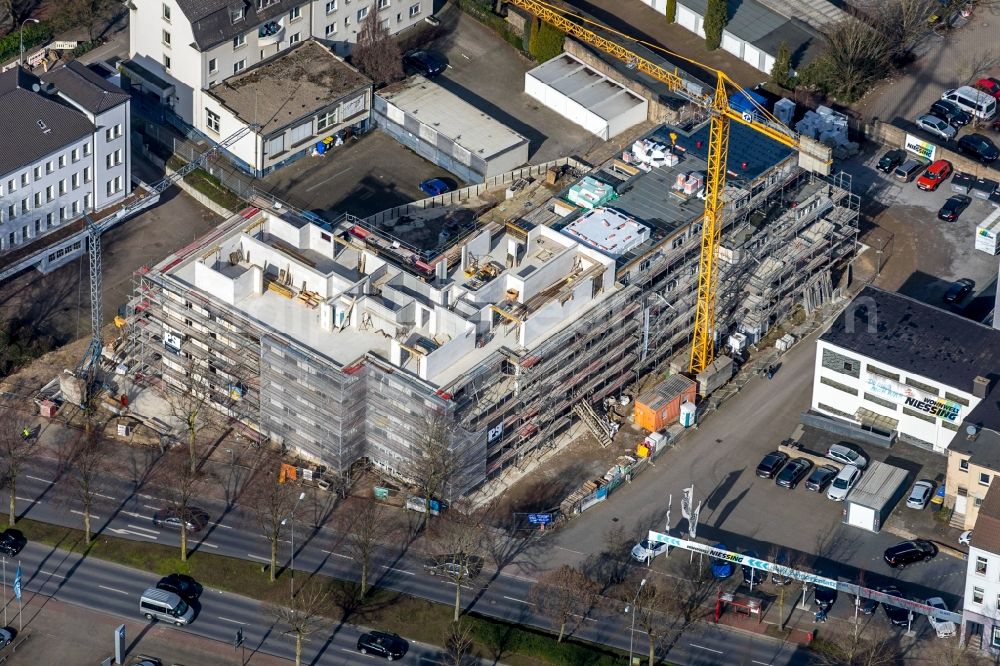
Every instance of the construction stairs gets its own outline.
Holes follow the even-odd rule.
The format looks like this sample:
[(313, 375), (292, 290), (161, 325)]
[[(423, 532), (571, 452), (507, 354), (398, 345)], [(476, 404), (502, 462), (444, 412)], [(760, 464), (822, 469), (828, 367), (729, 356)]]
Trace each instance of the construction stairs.
[(597, 415), (592, 406), (585, 400), (580, 400), (574, 404), (572, 410), (588, 428), (599, 442), (603, 448), (612, 443), (613, 438), (611, 430), (608, 423)]

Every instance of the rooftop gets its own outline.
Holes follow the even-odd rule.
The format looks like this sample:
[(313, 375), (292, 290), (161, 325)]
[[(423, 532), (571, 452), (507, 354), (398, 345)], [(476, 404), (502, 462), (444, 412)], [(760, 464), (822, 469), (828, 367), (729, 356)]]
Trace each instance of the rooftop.
[(646, 100), (615, 81), (588, 66), (570, 54), (564, 53), (531, 70), (526, 74), (550, 86), (601, 118), (610, 119), (634, 107), (646, 104)]
[[(265, 21), (275, 19), (279, 20), (288, 13), (291, 8), (303, 4), (303, 0), (274, 0), (266, 8), (258, 9), (259, 2), (240, 0), (177, 0), (177, 4), (191, 25), (196, 47), (203, 51), (256, 27)], [(231, 9), (238, 7), (243, 8), (243, 17), (235, 21)], [(138, 3), (143, 0), (131, 0)]]
[(563, 233), (592, 247), (611, 257), (616, 258), (648, 239), (650, 230), (647, 226), (620, 212), (605, 208), (597, 208), (579, 217), (562, 229)]
[[(985, 429), (981, 430), (974, 439), (970, 439), (962, 428), (949, 445), (949, 450), (961, 454), (968, 455), (972, 464), (1000, 472), (1000, 434), (994, 431)], [(967, 418), (966, 423), (970, 422)]]
[(72, 143), (92, 134), (95, 127), (86, 116), (57, 98), (32, 89), (40, 81), (20, 68), (16, 67), (0, 74), (0, 127), (0, 175), (8, 174), (16, 170), (30, 165)]
[(371, 85), (368, 79), (315, 40), (306, 41), (210, 88), (208, 92), (233, 112), (245, 123), (261, 123), (260, 133), (265, 135), (318, 111), (346, 96)]
[(375, 95), (415, 118), (424, 125), (431, 127), (441, 136), (447, 138), (482, 159), (486, 160), (526, 143), (527, 139), (449, 91), (419, 75), (416, 75), (380, 90)]
[(1000, 554), (1000, 488), (1000, 484), (992, 484), (988, 491), (980, 508), (976, 522), (973, 547), (992, 553)]
[(58, 91), (86, 110), (94, 114), (98, 114), (125, 103), (131, 97), (125, 91), (102, 78), (86, 66), (75, 60), (65, 65), (57, 67), (42, 75), (41, 80), (55, 85)]

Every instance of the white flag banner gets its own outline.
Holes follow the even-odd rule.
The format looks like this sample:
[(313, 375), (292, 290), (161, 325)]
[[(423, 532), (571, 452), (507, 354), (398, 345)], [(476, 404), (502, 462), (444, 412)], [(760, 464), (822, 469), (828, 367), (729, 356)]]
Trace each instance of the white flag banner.
[(696, 532), (699, 516), (700, 511), (702, 504), (700, 501), (697, 506), (692, 513), (691, 517), (689, 519), (689, 533), (690, 539), (694, 540), (696, 537)]
[(691, 516), (691, 511), (693, 499), (693, 484), (692, 486), (684, 489), (683, 491), (681, 505), (681, 512), (683, 517), (690, 520)]
[(666, 514), (665, 533), (669, 534), (670, 530), (672, 503), (672, 494), (668, 496), (668, 506)]

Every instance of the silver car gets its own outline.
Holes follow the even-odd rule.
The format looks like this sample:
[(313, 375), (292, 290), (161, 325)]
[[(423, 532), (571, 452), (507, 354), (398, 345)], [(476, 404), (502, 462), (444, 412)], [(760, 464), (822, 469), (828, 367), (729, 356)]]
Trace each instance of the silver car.
[(928, 480), (921, 480), (915, 483), (906, 501), (906, 506), (910, 508), (921, 510), (925, 508), (932, 495), (935, 487), (934, 483)]
[(852, 448), (842, 444), (834, 444), (828, 448), (825, 457), (832, 460), (845, 465), (853, 465), (863, 470), (867, 467), (868, 461), (866, 457)]
[(665, 543), (652, 541), (648, 539), (644, 539), (633, 547), (631, 554), (632, 558), (640, 562), (649, 562), (657, 556), (663, 553), (667, 552), (669, 546)]
[(944, 120), (929, 114), (920, 115), (916, 120), (916, 125), (929, 133), (946, 140), (950, 140), (954, 138), (957, 132), (957, 129)]
[(828, 498), (835, 501), (843, 501), (849, 492), (861, 477), (861, 470), (857, 467), (853, 465), (846, 465), (835, 478), (831, 484), (827, 493)]

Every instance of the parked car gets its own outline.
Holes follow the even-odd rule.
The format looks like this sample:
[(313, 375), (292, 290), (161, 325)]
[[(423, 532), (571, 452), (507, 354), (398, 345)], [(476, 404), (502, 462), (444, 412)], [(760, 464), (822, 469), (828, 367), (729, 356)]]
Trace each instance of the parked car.
[(879, 160), (876, 166), (876, 169), (886, 174), (890, 173), (906, 159), (906, 151), (902, 149), (894, 149), (886, 152)]
[(135, 659), (135, 661), (131, 662), (131, 666), (163, 666), (162, 661), (158, 658), (140, 654)]
[(839, 471), (839, 469), (831, 465), (822, 465), (815, 468), (806, 481), (805, 489), (816, 492), (822, 492), (831, 481), (835, 478)]
[(953, 304), (960, 303), (968, 294), (974, 290), (976, 282), (968, 278), (963, 278), (952, 283), (944, 295), (943, 299), (946, 303)]
[(437, 196), (449, 192), (451, 189), (449, 185), (444, 181), (438, 178), (433, 178), (421, 182), (418, 187), (426, 194), (431, 197)]
[(838, 594), (836, 589), (817, 585), (814, 589), (814, 601), (818, 608), (823, 611), (829, 611), (835, 603)]
[[(780, 574), (773, 570), (770, 575), (772, 584), (779, 586), (783, 586), (792, 583), (795, 579)], [(775, 558), (774, 563), (778, 565), (788, 567), (789, 565), (789, 558), (786, 552), (783, 549)]]
[[(767, 580), (767, 573), (763, 570), (755, 568), (745, 564), (741, 564), (741, 572), (743, 581), (752, 587), (759, 585)], [(743, 555), (755, 559), (759, 557), (756, 551), (750, 550), (741, 552)]]
[(479, 556), (462, 553), (441, 554), (431, 558), (425, 563), (425, 571), (431, 575), (444, 575), (453, 578), (475, 578), (483, 569), (483, 559)]
[(934, 191), (952, 173), (952, 165), (946, 160), (941, 159), (934, 162), (918, 177), (916, 184), (919, 189), (926, 191)]
[(973, 84), (974, 88), (981, 90), (989, 94), (995, 98), (1000, 100), (1000, 80), (992, 77), (985, 77), (980, 79)]
[(967, 530), (962, 533), (959, 537), (959, 544), (968, 546), (971, 545), (973, 530)]
[[(720, 580), (728, 578), (733, 575), (734, 569), (733, 564), (727, 560), (712, 557), (710, 570), (713, 578)], [(725, 544), (721, 543), (717, 543), (712, 547), (719, 550), (729, 550)]]
[(14, 638), (14, 633), (12, 629), (6, 628), (0, 628), (0, 647), (5, 647), (11, 643)]
[(860, 452), (843, 443), (831, 445), (826, 452), (825, 457), (836, 462), (846, 465), (853, 465), (862, 470), (866, 468), (869, 460)]
[(963, 110), (956, 103), (946, 100), (938, 100), (932, 104), (929, 110), (929, 114), (938, 117), (956, 127), (966, 126), (972, 119), (972, 115)]
[(408, 642), (395, 633), (376, 631), (371, 631), (360, 636), (357, 645), (357, 650), (362, 654), (370, 654), (383, 657), (388, 661), (400, 659), (408, 652)]
[(635, 545), (631, 551), (632, 558), (640, 562), (647, 562), (653, 559), (660, 554), (667, 552), (668, 548), (668, 544), (644, 539)]
[(963, 195), (954, 195), (948, 199), (939, 211), (937, 215), (938, 219), (945, 221), (955, 221), (967, 207), (971, 204), (972, 200), (969, 196)]
[(932, 495), (936, 485), (932, 481), (926, 480), (920, 480), (915, 483), (906, 501), (906, 506), (914, 509), (921, 510), (925, 508)]
[(10, 557), (14, 556), (22, 550), (28, 541), (21, 531), (13, 528), (7, 528), (0, 536), (0, 554)]
[(870, 598), (866, 598), (854, 597), (856, 605), (860, 613), (867, 615), (872, 615), (879, 606), (879, 602)]
[(918, 562), (931, 560), (937, 553), (937, 548), (929, 541), (921, 539), (916, 539), (902, 542), (885, 550), (884, 555), (884, 561), (892, 568), (903, 568), (908, 565)]
[(773, 478), (789, 459), (788, 455), (779, 451), (774, 451), (765, 455), (757, 467), (756, 472), (757, 476), (763, 478), (768, 479)]
[[(891, 623), (896, 626), (907, 626), (910, 621), (910, 611), (904, 608), (886, 603), (881, 603), (887, 617)], [(890, 596), (903, 597), (899, 589), (893, 586), (889, 586), (880, 589), (879, 591)]]
[(894, 178), (903, 182), (910, 182), (924, 166), (924, 162), (913, 158), (909, 158), (902, 163), (893, 173)]
[(175, 593), (185, 601), (189, 603), (198, 599), (201, 595), (204, 587), (193, 578), (187, 575), (176, 573), (172, 573), (160, 580), (156, 586), (159, 589)]
[(828, 498), (835, 501), (843, 501), (849, 492), (861, 477), (861, 470), (857, 467), (853, 465), (846, 465), (837, 475), (832, 482), (827, 493)]
[(797, 485), (808, 472), (812, 466), (812, 462), (806, 458), (800, 457), (789, 461), (775, 479), (776, 485), (791, 489), (794, 489)]
[(971, 157), (985, 164), (995, 161), (1000, 155), (1000, 150), (988, 137), (978, 134), (967, 134), (960, 138), (956, 145), (958, 152)]
[(925, 131), (939, 138), (946, 140), (951, 140), (957, 135), (957, 129), (946, 121), (933, 115), (927, 114), (923, 114), (916, 118), (916, 125)]
[[(940, 620), (928, 614), (927, 619), (939, 638), (946, 638), (954, 636), (957, 632), (957, 628), (954, 622), (946, 620)], [(939, 597), (932, 597), (925, 601), (926, 605), (945, 611), (949, 610), (943, 599)]]
[(181, 512), (173, 508), (157, 511), (153, 516), (152, 521), (154, 525), (159, 528), (167, 528), (180, 530), (182, 523), (186, 525), (187, 532), (192, 533), (197, 533), (204, 529), (207, 525), (209, 517), (205, 510), (195, 507), (188, 507), (182, 516)]
[(444, 72), (447, 68), (447, 61), (441, 56), (435, 53), (423, 50), (418, 50), (404, 57), (404, 64), (410, 69), (415, 71), (428, 78), (432, 78)]

